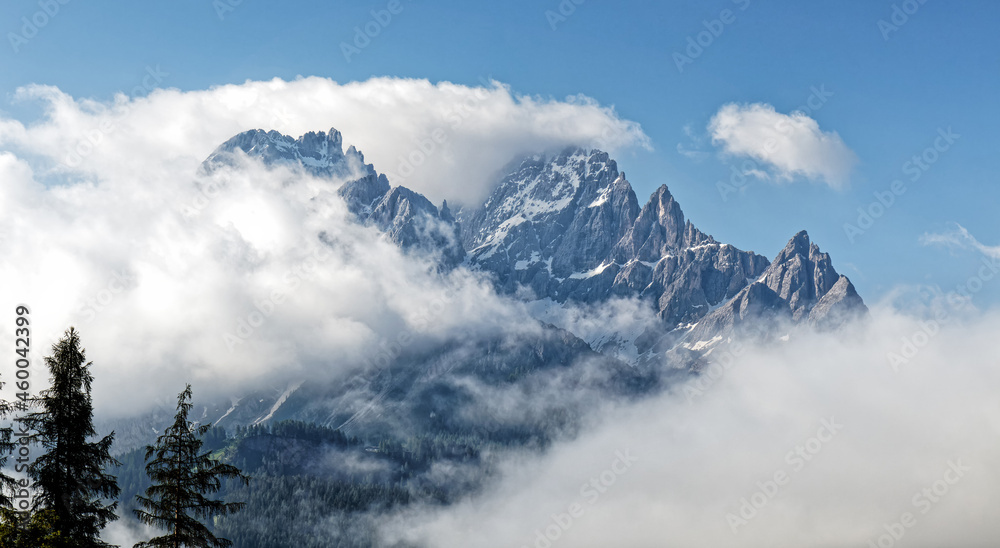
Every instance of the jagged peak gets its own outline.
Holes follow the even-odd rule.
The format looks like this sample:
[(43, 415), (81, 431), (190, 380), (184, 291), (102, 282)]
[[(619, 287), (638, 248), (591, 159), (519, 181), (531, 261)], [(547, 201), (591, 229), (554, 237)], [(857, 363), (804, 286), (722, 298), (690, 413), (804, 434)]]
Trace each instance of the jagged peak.
[(674, 200), (671, 192), (666, 184), (661, 184), (651, 195), (651, 200), (655, 199), (662, 202), (665, 202), (669, 200)]
[[(296, 138), (279, 132), (275, 130), (266, 130), (257, 128), (244, 131), (230, 138), (221, 145), (218, 149), (225, 149), (227, 145), (240, 147), (247, 151), (241, 144), (253, 143), (258, 144), (265, 140), (271, 141), (272, 143), (293, 144), (301, 146), (320, 145), (328, 142), (331, 150), (343, 154), (343, 138), (341, 132), (333, 128), (327, 131), (310, 131)], [(346, 153), (361, 155), (355, 147), (351, 146)]]
[[(331, 127), (327, 133), (330, 140), (339, 144), (342, 145), (343, 139), (342, 133), (338, 130)], [(352, 145), (351, 149), (355, 148)]]
[(818, 246), (810, 241), (810, 238), (806, 230), (801, 230), (793, 236), (782, 250), (775, 258), (772, 264), (780, 264), (788, 261), (797, 256), (807, 259), (819, 252)]
[(261, 160), (266, 164), (298, 164), (312, 175), (324, 177), (330, 176), (345, 177), (349, 176), (364, 177), (377, 175), (374, 166), (365, 163), (364, 155), (353, 146), (349, 147), (345, 154), (343, 147), (343, 137), (340, 131), (332, 128), (327, 131), (308, 132), (296, 138), (291, 137), (274, 130), (253, 129), (242, 132), (229, 139), (215, 150), (202, 165), (202, 172), (210, 172), (222, 165), (232, 165), (234, 153), (241, 152)]
[(682, 225), (684, 221), (684, 215), (680, 205), (673, 196), (666, 185), (662, 184), (651, 196), (647, 206), (659, 211), (661, 215), (668, 213), (672, 216), (676, 217), (677, 224)]
[(598, 149), (589, 149), (576, 145), (569, 145), (557, 151), (551, 149), (547, 152), (541, 152), (517, 157), (499, 171), (508, 176), (516, 173), (520, 170), (540, 165), (563, 165), (572, 160), (580, 161), (591, 164), (598, 163), (605, 164), (617, 174), (617, 164), (608, 153)]
[(811, 240), (806, 230), (802, 230), (793, 236), (782, 250), (775, 258), (772, 264), (776, 265), (787, 262), (796, 257), (800, 257), (808, 260), (812, 262), (829, 262), (829, 255), (821, 251), (820, 247), (816, 243)]
[(809, 248), (811, 241), (807, 231), (805, 230), (801, 230), (792, 237), (789, 241), (788, 245), (793, 246), (797, 248), (803, 246), (807, 249)]

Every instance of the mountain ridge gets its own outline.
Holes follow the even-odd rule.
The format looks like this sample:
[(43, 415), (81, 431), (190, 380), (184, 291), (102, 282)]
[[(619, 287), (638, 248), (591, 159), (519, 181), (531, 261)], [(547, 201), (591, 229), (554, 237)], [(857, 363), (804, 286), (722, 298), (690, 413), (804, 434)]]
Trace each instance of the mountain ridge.
[(691, 347), (732, 334), (751, 319), (767, 322), (781, 318), (830, 329), (868, 311), (848, 278), (837, 273), (828, 254), (822, 252), (804, 230), (797, 233), (773, 259), (723, 243), (697, 228), (686, 216), (666, 184), (660, 185), (642, 205), (630, 183), (607, 152), (570, 146), (558, 152), (529, 155), (508, 164), (491, 193), (477, 208), (463, 208), (453, 215), (445, 200), (440, 209), (419, 193), (402, 186), (394, 186), (353, 146), (344, 151), (341, 132), (333, 128), (326, 132), (309, 132), (296, 139), (272, 131), (250, 130), (225, 141), (203, 164), (204, 171), (232, 162), (231, 155), (241, 153), (269, 165), (296, 165), (312, 176), (348, 179), (337, 191), (359, 222), (374, 226), (403, 249), (433, 254), (445, 269), (461, 265), (489, 276), (498, 292), (526, 300), (566, 306), (576, 303), (595, 305), (614, 298), (635, 298), (651, 307), (661, 324), (656, 333), (605, 338), (604, 344), (635, 347), (628, 353), (647, 361), (660, 359), (666, 341)]

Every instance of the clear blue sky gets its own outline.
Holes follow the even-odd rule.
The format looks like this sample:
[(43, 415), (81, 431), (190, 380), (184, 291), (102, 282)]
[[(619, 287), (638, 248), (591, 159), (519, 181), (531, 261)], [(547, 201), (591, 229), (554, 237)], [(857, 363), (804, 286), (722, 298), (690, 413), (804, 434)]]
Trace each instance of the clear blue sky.
[[(0, 109), (26, 120), (33, 114), (9, 101), (14, 89), (30, 83), (52, 84), (75, 96), (105, 100), (139, 83), (148, 65), (170, 73), (165, 84), (185, 91), (253, 79), (317, 75), (344, 82), (386, 75), (475, 84), (484, 76), (510, 84), (515, 92), (557, 98), (581, 93), (616, 107), (623, 117), (640, 122), (655, 148), (618, 158), (642, 198), (666, 182), (694, 222), (720, 240), (773, 256), (791, 235), (804, 227), (870, 301), (898, 283), (932, 283), (948, 289), (976, 274), (977, 254), (920, 246), (919, 236), (959, 223), (988, 245), (1000, 244), (996, 175), (1000, 49), (1000, 3), (993, 1), (910, 0), (918, 9), (886, 41), (877, 21), (891, 21), (893, 9), (908, 2), (881, 0), (830, 2), (719, 0), (692, 2), (587, 0), (553, 30), (545, 11), (558, 11), (560, 1), (428, 2), (401, 0), (403, 9), (375, 40), (348, 64), (339, 47), (388, 0), (344, 2), (244, 0), (220, 19), (212, 0), (70, 1), (15, 54), (8, 38), (41, 9), (37, 1), (9, 0), (0, 7), (0, 29), (6, 37), (0, 51)], [(715, 183), (729, 178), (729, 166), (705, 143), (710, 156), (699, 162), (677, 153), (677, 143), (689, 143), (685, 125), (704, 137), (707, 121), (726, 102), (766, 102), (785, 114), (805, 103), (815, 85), (834, 93), (813, 116), (824, 131), (836, 131), (860, 160), (845, 191), (803, 181), (784, 186), (754, 181), (743, 193), (722, 199)], [(950, 128), (961, 137), (868, 231), (851, 244), (842, 226), (857, 219), (856, 209), (901, 176), (904, 163), (933, 143), (939, 128)], [(671, 57), (726, 8), (736, 16), (693, 63), (678, 71)], [(975, 297), (983, 305), (1000, 302), (999, 279)]]

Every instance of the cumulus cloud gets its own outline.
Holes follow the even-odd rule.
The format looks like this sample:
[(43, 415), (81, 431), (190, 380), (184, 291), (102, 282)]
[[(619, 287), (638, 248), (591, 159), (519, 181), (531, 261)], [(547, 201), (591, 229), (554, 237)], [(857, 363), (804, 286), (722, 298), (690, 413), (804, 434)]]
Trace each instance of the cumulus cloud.
[[(26, 125), (16, 120), (0, 119), (0, 147), (15, 148), (50, 159), (53, 174), (83, 172), (97, 176), (127, 170), (142, 173), (151, 160), (192, 169), (220, 143), (237, 133), (254, 128), (271, 129), (293, 136), (334, 127), (342, 132), (348, 145), (354, 144), (379, 171), (387, 173), (394, 185), (403, 185), (425, 194), (438, 204), (443, 198), (475, 206), (489, 191), (497, 171), (517, 155), (572, 144), (599, 147), (615, 154), (636, 146), (649, 147), (649, 140), (637, 123), (621, 119), (614, 110), (582, 95), (559, 100), (519, 95), (500, 82), (490, 81), (474, 87), (416, 79), (374, 78), (367, 81), (342, 84), (324, 78), (313, 77), (287, 81), (278, 79), (215, 87), (208, 90), (184, 92), (174, 89), (158, 89), (143, 97), (119, 95), (110, 104), (74, 98), (54, 87), (35, 85), (18, 90), (16, 100), (40, 102), (46, 114), (41, 121)], [(164, 175), (146, 169), (149, 180), (160, 180)], [(169, 74), (162, 81), (169, 85)]]
[[(0, 221), (0, 231), (5, 232), (0, 278), (5, 279), (4, 306), (11, 310), (22, 301), (33, 309), (35, 358), (70, 325), (77, 326), (96, 366), (95, 400), (102, 412), (136, 413), (158, 398), (167, 398), (191, 381), (201, 396), (237, 394), (251, 384), (325, 378), (354, 368), (400, 331), (412, 331), (420, 341), (439, 341), (455, 334), (524, 323), (517, 307), (496, 296), (487, 284), (463, 269), (441, 276), (424, 257), (404, 254), (375, 230), (355, 224), (335, 191), (338, 183), (247, 165), (200, 182), (213, 190), (207, 194), (180, 172), (158, 184), (132, 178), (46, 187), (33, 180), (31, 167), (9, 154), (0, 155), (0, 174), (7, 211)], [(44, 369), (35, 370), (35, 386), (43, 386)]]
[[(495, 81), (480, 88), (387, 77), (343, 85), (320, 77), (226, 85), (202, 91), (155, 90), (143, 98), (120, 95), (109, 103), (74, 98), (52, 86), (31, 86), (18, 91), (16, 100), (40, 102), (44, 116), (29, 123), (0, 116), (0, 275), (4, 282), (1, 304), (6, 311), (23, 302), (31, 307), (33, 320), (34, 390), (44, 387), (47, 375), (39, 360), (67, 326), (76, 325), (96, 367), (95, 401), (102, 415), (135, 415), (156, 402), (168, 403), (187, 381), (195, 384), (199, 397), (230, 396), (266, 382), (278, 386), (345, 373), (377, 353), (379, 346), (407, 331), (421, 345), (461, 334), (533, 325), (521, 306), (495, 295), (488, 283), (464, 269), (441, 276), (426, 258), (403, 252), (373, 229), (356, 225), (335, 192), (342, 181), (318, 180), (282, 169), (268, 170), (252, 162), (206, 176), (196, 176), (199, 163), (226, 139), (249, 128), (275, 129), (290, 135), (336, 127), (382, 171), (397, 172), (396, 160), (419, 148), (424, 137), (446, 136), (401, 183), (436, 198), (474, 202), (488, 191), (493, 172), (519, 152), (572, 143), (595, 143), (614, 150), (647, 143), (639, 125), (620, 119), (612, 110), (582, 96), (559, 101), (520, 96)], [(12, 338), (12, 323), (0, 326), (2, 336)]]
[[(658, 547), (662, 546), (771, 547), (892, 545), (984, 547), (1000, 534), (1000, 513), (991, 502), (1000, 486), (1000, 475), (993, 464), (1000, 456), (1000, 406), (994, 394), (1000, 367), (990, 339), (1000, 326), (999, 315), (951, 316), (950, 321), (932, 324), (879, 305), (868, 324), (838, 336), (795, 331), (784, 344), (745, 349), (728, 367), (713, 366), (703, 377), (654, 398), (627, 406), (599, 406), (592, 415), (600, 420), (574, 440), (556, 444), (543, 455), (514, 455), (500, 469), (501, 480), (481, 495), (449, 508), (422, 509), (385, 521), (386, 541), (436, 546)], [(909, 357), (894, 369), (889, 357), (898, 353)], [(890, 527), (903, 540), (879, 540)]]
[(708, 126), (713, 142), (722, 147), (723, 152), (736, 156), (746, 157), (761, 164), (767, 171), (768, 177), (780, 181), (790, 181), (797, 177), (824, 182), (834, 188), (842, 188), (848, 184), (850, 172), (857, 160), (856, 156), (845, 144), (836, 132), (823, 132), (815, 120), (800, 111), (787, 114), (777, 113), (772, 105), (760, 103), (741, 105), (731, 103), (723, 106), (711, 119)]

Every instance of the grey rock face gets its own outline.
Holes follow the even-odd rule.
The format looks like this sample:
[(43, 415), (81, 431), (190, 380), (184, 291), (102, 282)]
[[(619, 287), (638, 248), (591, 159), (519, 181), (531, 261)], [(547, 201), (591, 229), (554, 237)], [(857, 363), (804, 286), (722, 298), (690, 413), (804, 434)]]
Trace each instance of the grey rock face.
[(338, 194), (345, 199), (349, 210), (357, 216), (365, 218), (371, 215), (379, 201), (390, 191), (390, 184), (384, 175), (371, 174), (362, 178), (347, 182), (338, 190)]
[(425, 253), (435, 255), (444, 266), (452, 267), (462, 262), (465, 254), (460, 239), (460, 228), (447, 210), (447, 203), (443, 204), (444, 215), (424, 196), (403, 187), (394, 187), (383, 195), (373, 205), (366, 219), (364, 210), (355, 213), (359, 218), (376, 226), (391, 240), (405, 249), (418, 249)]
[(632, 186), (605, 152), (570, 148), (552, 157), (534, 156), (514, 165), (482, 206), (463, 218), (463, 237), (472, 267), (491, 273), (500, 292), (517, 293), (529, 288), (536, 298), (593, 303), (612, 297), (636, 295), (650, 302), (664, 321), (671, 325), (695, 321), (744, 287), (747, 279), (759, 276), (767, 266), (766, 258), (719, 243), (686, 221), (680, 207), (665, 185), (660, 187), (641, 210)]
[(375, 174), (374, 166), (364, 164), (364, 156), (352, 146), (344, 153), (342, 134), (334, 128), (326, 132), (310, 132), (296, 139), (272, 130), (268, 132), (257, 129), (244, 132), (231, 138), (217, 148), (202, 165), (205, 170), (210, 171), (221, 165), (231, 165), (235, 155), (241, 152), (247, 156), (260, 159), (265, 165), (274, 165), (285, 164), (300, 167), (312, 175), (319, 177), (332, 177), (345, 178), (353, 175), (362, 176)]
[(845, 323), (866, 315), (868, 310), (862, 299), (852, 284), (846, 276), (840, 275), (837, 281), (833, 286), (813, 307), (809, 314), (809, 322), (822, 330), (834, 329)]
[(833, 329), (847, 321), (867, 314), (867, 308), (846, 276), (839, 275), (833, 267), (829, 255), (821, 252), (816, 244), (811, 243), (807, 233), (803, 231), (794, 236), (760, 277), (738, 293), (733, 299), (707, 316), (694, 327), (688, 337), (689, 344), (709, 341), (718, 337), (724, 338), (747, 329), (765, 333), (779, 321), (807, 322), (823, 329)]
[(374, 225), (392, 241), (404, 249), (416, 250), (436, 256), (443, 267), (452, 267), (462, 262), (465, 254), (460, 239), (460, 228), (444, 205), (441, 212), (423, 196), (402, 187), (392, 188), (384, 175), (377, 173), (373, 165), (364, 163), (364, 155), (352, 146), (345, 153), (341, 133), (334, 128), (326, 132), (310, 132), (296, 139), (281, 134), (275, 131), (251, 130), (235, 136), (224, 143), (203, 163), (202, 170), (208, 173), (224, 165), (232, 165), (239, 154), (258, 159), (266, 165), (285, 165), (303, 170), (313, 176), (349, 180), (338, 189), (338, 194), (344, 198), (349, 210), (360, 222)]
[(261, 159), (265, 164), (298, 167), (315, 176), (348, 179), (338, 191), (357, 221), (375, 226), (400, 247), (434, 255), (445, 269), (463, 263), (490, 275), (498, 291), (528, 299), (597, 304), (613, 297), (637, 297), (654, 308), (669, 336), (646, 333), (634, 341), (637, 352), (658, 352), (677, 341), (689, 348), (749, 328), (760, 329), (785, 318), (829, 330), (868, 311), (848, 279), (836, 273), (827, 254), (821, 252), (804, 231), (794, 236), (774, 260), (715, 241), (688, 221), (666, 185), (659, 187), (642, 207), (627, 179), (607, 153), (572, 147), (551, 155), (538, 154), (510, 164), (489, 197), (480, 207), (453, 215), (446, 202), (439, 209), (422, 195), (402, 187), (393, 187), (353, 146), (344, 152), (341, 134), (332, 128), (329, 132), (309, 133), (297, 139), (259, 129), (242, 133), (223, 144), (202, 164), (206, 172), (231, 162), (240, 154)]

